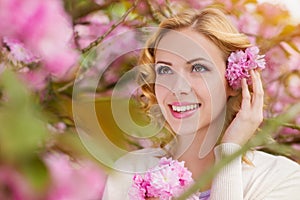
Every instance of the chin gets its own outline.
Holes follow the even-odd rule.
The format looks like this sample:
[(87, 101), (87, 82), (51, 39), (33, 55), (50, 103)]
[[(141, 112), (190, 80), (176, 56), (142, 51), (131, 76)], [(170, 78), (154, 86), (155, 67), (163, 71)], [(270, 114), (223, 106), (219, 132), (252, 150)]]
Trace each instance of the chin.
[(198, 132), (199, 128), (199, 124), (195, 123), (187, 123), (183, 121), (182, 123), (178, 122), (171, 121), (168, 121), (169, 124), (174, 133), (177, 135), (183, 136), (184, 135), (192, 135)]
[(181, 136), (188, 135), (192, 135), (196, 133), (197, 131), (196, 130), (192, 130), (184, 129), (185, 130), (179, 129), (181, 130), (173, 130), (176, 134), (177, 135)]

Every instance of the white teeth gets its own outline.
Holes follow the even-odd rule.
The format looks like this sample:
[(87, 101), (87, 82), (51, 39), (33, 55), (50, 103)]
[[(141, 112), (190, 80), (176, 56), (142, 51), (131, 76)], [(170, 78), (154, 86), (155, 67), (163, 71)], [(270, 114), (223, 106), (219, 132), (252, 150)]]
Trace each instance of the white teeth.
[(172, 105), (172, 110), (176, 112), (183, 112), (191, 110), (193, 110), (199, 107), (199, 104), (189, 104), (191, 105), (183, 106), (176, 106)]

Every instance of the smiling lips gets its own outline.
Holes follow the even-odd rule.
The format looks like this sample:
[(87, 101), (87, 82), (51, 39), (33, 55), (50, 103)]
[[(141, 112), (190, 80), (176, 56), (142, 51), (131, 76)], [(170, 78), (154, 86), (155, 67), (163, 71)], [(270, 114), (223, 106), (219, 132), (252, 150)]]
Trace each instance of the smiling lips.
[(169, 104), (169, 107), (171, 112), (174, 117), (180, 119), (189, 117), (195, 113), (197, 109), (202, 105), (198, 103), (176, 102), (172, 102), (174, 103)]

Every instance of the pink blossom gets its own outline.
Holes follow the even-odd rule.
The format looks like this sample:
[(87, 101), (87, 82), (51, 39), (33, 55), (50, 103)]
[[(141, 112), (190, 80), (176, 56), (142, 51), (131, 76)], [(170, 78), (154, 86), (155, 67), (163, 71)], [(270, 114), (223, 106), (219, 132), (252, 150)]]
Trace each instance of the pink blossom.
[(145, 173), (143, 178), (141, 175), (135, 175), (133, 179), (133, 183), (130, 189), (129, 194), (132, 200), (139, 199), (144, 199), (147, 197), (159, 197), (163, 200), (170, 200), (174, 197), (178, 197), (184, 190), (188, 186), (193, 183), (192, 174), (188, 169), (184, 167), (184, 162), (179, 162), (170, 158), (168, 159), (164, 157), (160, 159), (159, 165), (149, 170)]
[(6, 200), (4, 199), (23, 200), (32, 200), (37, 199), (37, 196), (34, 196), (34, 193), (33, 188), (31, 188), (29, 183), (26, 180), (21, 174), (11, 167), (3, 165), (1, 165), (0, 168), (0, 189), (1, 187), (0, 194), (0, 199)]
[(43, 90), (46, 86), (47, 82), (47, 78), (49, 74), (48, 72), (42, 69), (32, 70), (30, 70), (30, 69), (26, 67), (19, 71), (19, 77), (26, 83), (27, 83), (28, 88), (32, 90), (37, 91)]
[(288, 17), (289, 15), (289, 11), (280, 4), (274, 4), (266, 2), (264, 3), (257, 4), (257, 12), (264, 16), (267, 21), (274, 24), (278, 23), (278, 19), (280, 21), (285, 21), (281, 19), (283, 19)]
[(164, 0), (157, 0), (158, 5), (162, 6), (163, 5), (167, 2)]
[(63, 122), (59, 122), (54, 125), (58, 132), (61, 133), (65, 131), (67, 127), (65, 123)]
[(276, 36), (280, 34), (284, 27), (283, 25), (278, 24), (274, 25), (270, 24), (261, 23), (260, 32), (259, 30), (259, 35), (265, 38), (266, 39), (271, 39)]
[(293, 52), (292, 54), (291, 52), (289, 63), (289, 69), (290, 71), (294, 70), (296, 71), (300, 71), (300, 53)]
[(106, 83), (109, 84), (111, 84), (115, 83), (119, 80), (120, 76), (120, 75), (117, 70), (117, 69), (114, 68), (110, 66), (111, 67), (108, 67), (104, 74), (104, 78)]
[[(101, 54), (98, 54), (97, 61), (93, 67), (95, 67), (99, 70), (98, 74), (103, 72), (108, 65), (113, 61), (115, 61), (115, 58), (126, 53), (126, 49), (138, 49), (140, 43), (136, 40), (136, 32), (128, 27), (123, 25), (119, 25), (106, 37), (102, 43), (101, 50)], [(81, 19), (79, 24), (75, 26), (75, 30), (78, 35), (78, 41), (80, 48), (84, 48), (88, 46), (92, 42), (96, 40), (100, 36), (107, 32), (115, 22), (109, 20), (108, 16), (101, 12), (97, 12), (89, 15)], [(115, 82), (116, 78), (115, 74), (111, 73), (109, 77), (108, 76), (109, 81)], [(120, 64), (118, 68), (123, 65)], [(91, 75), (95, 74), (93, 71)]]
[[(295, 103), (299, 101), (299, 99), (297, 96), (299, 93), (297, 89), (299, 86), (296, 80), (293, 80), (293, 75), (289, 75), (285, 80), (277, 80), (270, 83), (266, 84), (266, 94), (268, 98), (266, 99), (268, 108), (265, 108), (269, 111), (268, 116), (276, 116), (281, 113), (285, 111), (289, 106), (290, 105)], [(294, 78), (299, 79), (299, 78), (295, 76)]]
[(88, 15), (80, 19), (78, 24), (76, 25), (75, 25), (74, 29), (78, 36), (77, 40), (81, 49), (86, 47), (92, 42), (97, 39), (97, 37), (104, 34), (110, 27), (110, 21), (109, 17), (102, 12), (98, 11), (100, 12), (95, 12)]
[(295, 121), (295, 125), (296, 124), (300, 125), (300, 114), (296, 117)]
[(257, 19), (253, 13), (246, 12), (240, 16), (237, 24), (237, 28), (242, 32), (246, 34), (257, 35), (259, 31), (260, 25), (260, 23), (258, 19)]
[(48, 130), (53, 133), (64, 133), (67, 127), (65, 123), (61, 122), (58, 122), (52, 125), (50, 124), (47, 125)]
[(280, 133), (284, 135), (298, 135), (299, 134), (299, 130), (287, 127), (285, 127), (281, 129)]
[[(78, 41), (80, 48), (86, 48), (89, 44), (108, 31), (115, 22), (114, 21), (110, 21), (109, 17), (102, 12), (99, 11), (88, 15), (78, 21), (82, 23), (80, 23), (74, 28), (78, 35)], [(110, 48), (104, 49), (104, 53), (110, 54), (115, 52), (119, 52), (125, 47), (129, 45), (133, 47), (137, 46), (137, 41), (135, 37), (134, 31), (132, 31), (128, 26), (120, 25), (114, 29), (103, 41), (112, 41), (112, 44)], [(118, 39), (119, 43), (113, 43), (113, 38), (117, 36), (122, 35), (122, 41)]]
[(260, 13), (260, 14), (264, 20), (261, 23), (259, 34), (260, 35), (265, 38), (270, 39), (280, 34), (284, 27), (288, 24), (289, 18), (289, 12), (283, 6), (279, 4), (266, 3), (262, 3), (257, 5), (257, 10), (256, 12)]
[(255, 46), (247, 48), (245, 51), (240, 50), (231, 53), (228, 59), (228, 63), (225, 76), (228, 80), (229, 84), (232, 88), (237, 89), (241, 88), (241, 80), (246, 77), (248, 84), (251, 84), (250, 76), (250, 72), (248, 71), (255, 69), (264, 69), (265, 67), (265, 62), (264, 55), (258, 55), (259, 51), (258, 47)]
[(14, 60), (18, 62), (22, 62), (26, 64), (28, 64), (39, 61), (38, 57), (35, 55), (29, 50), (25, 48), (24, 44), (19, 41), (15, 39), (7, 38), (9, 37), (4, 37), (3, 41), (4, 43), (9, 49), (10, 55), (11, 53), (12, 60)]
[(294, 144), (291, 145), (293, 149), (297, 150), (295, 151), (300, 151), (300, 144), (296, 144), (298, 143)]
[(94, 0), (95, 2), (96, 3), (100, 5), (104, 4), (106, 2), (103, 0)]
[(129, 194), (129, 198), (133, 200), (143, 200), (147, 197), (149, 197), (149, 194), (147, 192), (148, 187), (150, 186), (150, 182), (148, 180), (144, 180), (144, 179), (141, 175), (137, 174), (136, 174), (133, 178), (134, 183), (130, 189)]
[(276, 113), (280, 113), (284, 110), (285, 106), (283, 103), (284, 102), (279, 101), (275, 102), (275, 104), (273, 106), (273, 111)]
[(279, 81), (274, 81), (272, 82), (271, 82), (266, 85), (265, 92), (267, 93), (270, 98), (274, 98), (278, 95), (279, 91), (278, 88), (280, 88), (280, 84)]
[(47, 165), (49, 169), (52, 180), (52, 184), (50, 188), (47, 200), (62, 200), (66, 199), (71, 200), (96, 199), (101, 199), (105, 183), (106, 177), (101, 168), (94, 163), (88, 160), (71, 161), (67, 155), (56, 153), (46, 155), (45, 160)]
[(266, 52), (265, 59), (268, 66), (262, 73), (264, 80), (268, 80), (267, 81), (276, 79), (280, 76), (282, 68), (288, 63), (289, 59), (282, 46), (275, 46)]
[[(212, 4), (213, 2), (213, 0), (200, 0), (202, 1), (194, 0), (188, 0), (187, 3), (189, 6), (190, 7), (196, 9), (200, 9)], [(178, 3), (178, 0), (177, 1)]]
[(64, 10), (63, 2), (59, 0), (26, 0), (22, 1), (16, 0), (0, 0), (0, 31), (1, 29), (0, 37), (5, 37), (13, 38), (23, 43), (27, 49), (31, 51), (34, 55), (38, 55), (43, 63), (45, 64), (45, 69), (49, 71), (50, 74), (60, 79), (64, 77), (65, 73), (69, 71), (72, 66), (77, 62), (78, 54), (71, 46), (71, 40), (73, 33), (71, 20)]
[[(136, 50), (142, 47), (141, 42), (137, 40), (137, 32), (124, 25), (120, 25), (112, 31), (103, 41), (96, 51), (100, 51), (99, 52), (96, 57), (91, 63), (88, 67), (88, 69), (85, 73), (85, 78), (79, 83), (88, 87), (91, 79), (95, 78), (99, 79), (99, 75), (101, 75), (101, 86), (110, 86), (116, 83), (124, 71), (129, 65), (124, 64), (128, 59), (128, 51)], [(114, 22), (110, 22), (107, 16), (101, 12), (97, 12), (80, 19), (81, 24), (75, 25), (75, 30), (78, 34), (78, 41), (80, 48), (84, 48), (88, 45), (93, 41), (97, 39), (98, 36), (102, 35), (108, 31), (111, 27)]]
[[(139, 14), (141, 15), (145, 15), (149, 13), (149, 9), (150, 10), (148, 5), (146, 1), (140, 1), (137, 5), (136, 9)], [(134, 0), (129, 0), (132, 2), (134, 2)]]

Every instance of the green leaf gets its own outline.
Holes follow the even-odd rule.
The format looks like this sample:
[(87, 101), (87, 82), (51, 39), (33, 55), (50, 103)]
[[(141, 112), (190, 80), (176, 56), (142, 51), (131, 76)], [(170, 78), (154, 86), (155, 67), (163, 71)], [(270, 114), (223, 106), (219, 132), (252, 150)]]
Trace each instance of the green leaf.
[(30, 157), (38, 152), (36, 152), (42, 145), (47, 135), (46, 124), (44, 118), (38, 105), (34, 101), (30, 93), (16, 77), (14, 73), (10, 71), (6, 71), (1, 75), (0, 84), (3, 85), (4, 92), (8, 100), (4, 102), (0, 108), (0, 157), (1, 157), (9, 161), (18, 163), (23, 158)]
[(27, 161), (25, 162), (23, 162), (21, 166), (20, 165), (22, 174), (25, 176), (25, 177), (31, 184), (36, 192), (43, 192), (46, 190), (49, 183), (49, 174), (46, 166), (43, 162), (38, 156), (34, 156), (25, 160)]

